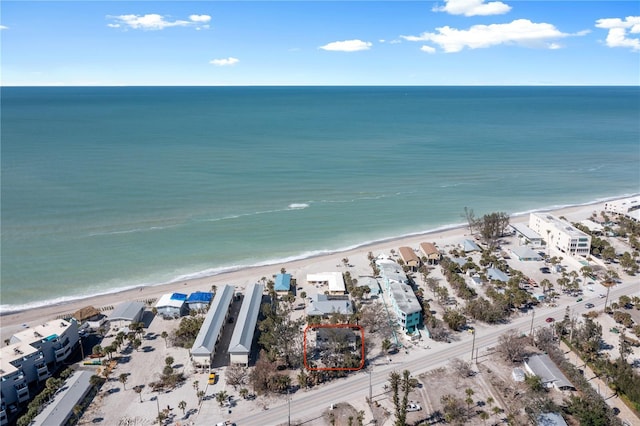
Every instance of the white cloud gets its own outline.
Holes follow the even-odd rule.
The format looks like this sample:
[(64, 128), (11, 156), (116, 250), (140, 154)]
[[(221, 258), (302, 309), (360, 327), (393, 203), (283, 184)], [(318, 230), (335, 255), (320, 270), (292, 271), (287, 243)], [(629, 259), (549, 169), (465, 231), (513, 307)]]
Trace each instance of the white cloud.
[(640, 34), (640, 16), (628, 16), (623, 20), (616, 18), (610, 18), (600, 19), (596, 21), (596, 27), (609, 30), (606, 40), (607, 47), (628, 47), (635, 51), (640, 51), (640, 38), (628, 37), (628, 34)]
[(499, 1), (493, 1), (488, 3), (484, 3), (484, 0), (445, 0), (445, 6), (434, 6), (432, 11), (437, 12), (445, 12), (454, 15), (475, 16), (479, 15), (483, 16), (504, 14), (510, 11), (511, 7), (508, 5)]
[(427, 45), (423, 45), (420, 49), (421, 51), (432, 54), (436, 52), (436, 49), (432, 47)]
[[(555, 44), (549, 44), (551, 40), (567, 37), (573, 35), (561, 32), (551, 24), (545, 23), (534, 23), (525, 19), (519, 19), (507, 24), (475, 25), (466, 30), (455, 29), (448, 26), (436, 28), (437, 33), (431, 33), (425, 32), (418, 36), (400, 36), (406, 41), (429, 41), (435, 43), (446, 52), (459, 52), (466, 47), (471, 49), (484, 48), (504, 44), (512, 44), (530, 47), (540, 47), (555, 48)], [(574, 35), (583, 35), (579, 33)]]
[(9, 27), (2, 25), (0, 25), (0, 30), (5, 30), (9, 29)]
[(233, 57), (229, 57), (229, 58), (218, 59), (214, 59), (209, 62), (211, 64), (217, 66), (230, 66), (234, 65), (239, 62), (239, 59)]
[(372, 45), (372, 42), (366, 42), (357, 39), (349, 40), (332, 42), (318, 48), (325, 50), (330, 51), (355, 52), (353, 51), (369, 50)]
[(548, 46), (548, 48), (552, 50), (561, 49), (563, 46), (561, 44), (557, 43), (549, 43)]
[(191, 15), (190, 14), (189, 19), (194, 22), (206, 23), (211, 21), (211, 16), (207, 15)]
[(200, 26), (200, 24), (210, 21), (211, 17), (207, 15), (191, 15), (188, 20), (172, 20), (165, 16), (157, 14), (149, 14), (141, 15), (129, 14), (127, 15), (120, 15), (116, 16), (108, 15), (107, 18), (112, 20), (116, 23), (111, 23), (106, 25), (112, 28), (126, 27), (134, 29), (149, 30), (162, 30), (171, 27), (181, 27), (194, 26), (198, 29), (203, 28), (208, 28), (208, 25)]

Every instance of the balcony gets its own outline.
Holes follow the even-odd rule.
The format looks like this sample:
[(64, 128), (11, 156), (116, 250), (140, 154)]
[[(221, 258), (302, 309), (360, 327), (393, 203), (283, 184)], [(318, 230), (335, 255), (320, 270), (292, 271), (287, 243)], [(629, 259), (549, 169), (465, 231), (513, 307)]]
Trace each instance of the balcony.
[(58, 362), (62, 361), (67, 357), (69, 348), (66, 346), (64, 346), (54, 351), (56, 362)]
[(41, 381), (49, 377), (49, 372), (46, 363), (42, 363), (37, 365), (36, 364), (36, 369), (38, 377), (38, 380)]
[(22, 383), (14, 386), (16, 390), (18, 401), (21, 403), (29, 400), (29, 391), (28, 387), (26, 383)]

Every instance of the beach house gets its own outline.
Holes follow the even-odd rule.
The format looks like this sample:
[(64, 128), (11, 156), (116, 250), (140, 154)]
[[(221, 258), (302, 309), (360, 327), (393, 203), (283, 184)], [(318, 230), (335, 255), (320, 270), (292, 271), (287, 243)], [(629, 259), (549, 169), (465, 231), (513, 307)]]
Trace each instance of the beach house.
[(350, 300), (346, 297), (335, 298), (324, 294), (317, 294), (312, 296), (309, 304), (306, 310), (306, 314), (312, 316), (328, 316), (334, 313), (349, 315), (353, 314), (353, 306)]
[(202, 325), (191, 349), (190, 354), (194, 366), (210, 369), (213, 362), (213, 360), (223, 327), (227, 321), (229, 311), (234, 295), (234, 287), (225, 285), (218, 289), (213, 299), (210, 307), (203, 321)]
[(132, 323), (136, 323), (142, 320), (145, 308), (144, 303), (135, 301), (126, 301), (117, 305), (108, 317), (109, 325), (116, 331), (122, 329), (126, 331)]
[(2, 399), (6, 407), (16, 406), (28, 402), (32, 396), (29, 387), (33, 384), (42, 384), (54, 371), (63, 366), (65, 361), (70, 357), (79, 342), (78, 325), (75, 320), (52, 320), (52, 321), (15, 333), (9, 340), (9, 344), (0, 349), (0, 383)]
[(199, 311), (204, 309), (208, 309), (209, 305), (213, 298), (213, 293), (197, 291), (190, 294), (186, 300), (187, 308), (190, 311)]
[(591, 243), (591, 236), (576, 228), (570, 223), (564, 220), (558, 218), (548, 213), (531, 213), (529, 220), (529, 227), (544, 238), (548, 247), (558, 250), (563, 253), (572, 255), (585, 257), (589, 255)]
[(307, 282), (311, 285), (327, 286), (330, 295), (344, 295), (346, 292), (346, 287), (345, 283), (344, 278), (341, 272), (325, 272), (323, 273), (315, 273), (307, 275)]
[(407, 246), (403, 246), (398, 249), (400, 257), (406, 266), (407, 265), (411, 271), (415, 271), (419, 268), (420, 264), (420, 260), (413, 249)]
[(513, 255), (516, 258), (521, 261), (541, 261), (542, 257), (539, 253), (527, 246), (515, 246), (508, 249)]
[(464, 239), (460, 245), (461, 249), (466, 253), (473, 252), (480, 252), (481, 248), (473, 241), (469, 239)]
[(249, 358), (254, 337), (256, 325), (261, 306), (262, 298), (264, 287), (262, 284), (250, 284), (246, 289), (245, 294), (230, 342), (228, 350), (230, 358), (230, 363), (239, 363), (248, 366), (249, 362)]
[(426, 242), (420, 243), (420, 251), (430, 264), (433, 264), (439, 262), (441, 258), (441, 254), (434, 243)]
[(288, 294), (291, 289), (291, 275), (287, 273), (280, 273), (276, 275), (274, 289), (277, 294), (282, 296)]
[(158, 315), (160, 315), (166, 319), (174, 319), (186, 314), (187, 312), (187, 305), (186, 303), (187, 295), (180, 293), (171, 293), (162, 295), (155, 305)]

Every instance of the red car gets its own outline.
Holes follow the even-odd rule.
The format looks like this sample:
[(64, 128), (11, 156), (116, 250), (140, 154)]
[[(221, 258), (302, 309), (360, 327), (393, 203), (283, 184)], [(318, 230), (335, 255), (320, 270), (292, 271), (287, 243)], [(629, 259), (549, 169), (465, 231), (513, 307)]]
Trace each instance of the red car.
[(550, 317), (548, 317), (547, 319), (546, 317), (546, 322), (549, 323), (551, 323), (555, 321), (554, 318)]

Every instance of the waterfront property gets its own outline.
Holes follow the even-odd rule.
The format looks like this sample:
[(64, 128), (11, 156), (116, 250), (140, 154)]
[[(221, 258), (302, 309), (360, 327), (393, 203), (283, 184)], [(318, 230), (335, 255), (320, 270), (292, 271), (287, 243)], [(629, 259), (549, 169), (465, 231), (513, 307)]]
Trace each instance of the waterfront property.
[(420, 260), (412, 248), (404, 246), (398, 249), (401, 258), (405, 265), (409, 267), (411, 271), (415, 271), (419, 268), (420, 264)]
[(6, 407), (27, 403), (30, 399), (29, 385), (35, 383), (42, 383), (69, 358), (79, 341), (78, 326), (76, 321), (54, 320), (52, 321), (14, 334), (10, 339), (9, 344), (0, 349), (0, 382), (2, 401)]
[(481, 248), (473, 241), (469, 239), (465, 239), (460, 245), (461, 249), (466, 253), (473, 252), (480, 252)]
[(328, 287), (328, 291), (330, 295), (344, 295), (346, 292), (346, 287), (345, 283), (344, 278), (341, 272), (326, 272), (322, 273), (308, 274), (307, 277), (307, 282), (312, 285), (320, 285)]
[(563, 253), (575, 256), (580, 256), (584, 257), (588, 256), (591, 244), (591, 236), (577, 229), (570, 223), (564, 220), (558, 218), (548, 213), (530, 213), (529, 226), (532, 230), (546, 238), (546, 243), (548, 247), (556, 249)]
[(420, 243), (420, 250), (422, 254), (427, 260), (430, 264), (437, 263), (441, 258), (441, 254), (434, 243), (426, 242)]
[(525, 372), (537, 376), (541, 379), (543, 385), (548, 388), (552, 387), (558, 390), (575, 390), (575, 388), (569, 380), (564, 375), (546, 353), (529, 357), (524, 363)]
[(604, 204), (604, 208), (605, 212), (617, 214), (634, 220), (636, 221), (640, 220), (640, 196), (636, 196), (628, 198), (610, 201)]
[(128, 301), (118, 304), (108, 317), (109, 325), (115, 329), (113, 330), (122, 329), (128, 329), (132, 323), (136, 323), (141, 321), (143, 317), (145, 306), (142, 302), (132, 301)]
[(192, 361), (196, 367), (201, 367), (210, 368), (212, 363), (220, 336), (227, 319), (234, 294), (234, 287), (225, 285), (218, 289), (215, 295), (198, 334), (190, 351)]
[(166, 319), (174, 319), (186, 314), (187, 312), (187, 305), (186, 303), (187, 295), (180, 293), (169, 293), (161, 296), (155, 305), (158, 315), (160, 315)]
[(247, 288), (231, 339), (228, 350), (230, 357), (230, 363), (239, 363), (248, 366), (249, 362), (249, 357), (254, 337), (257, 319), (260, 311), (264, 286), (261, 284), (250, 284)]
[(358, 276), (357, 281), (357, 287), (369, 287), (369, 297), (377, 297), (381, 292), (380, 286), (378, 281), (376, 278), (369, 276)]
[(291, 289), (291, 275), (287, 273), (281, 273), (276, 275), (274, 288), (275, 292), (279, 295), (287, 295)]
[(541, 247), (544, 245), (544, 241), (541, 235), (534, 231), (525, 224), (521, 223), (516, 223), (510, 225), (513, 229), (521, 244), (529, 244), (535, 247)]
[(509, 281), (509, 277), (502, 271), (496, 268), (487, 268), (486, 274), (490, 281), (499, 281), (505, 283)]
[(108, 320), (106, 316), (93, 306), (87, 306), (82, 308), (75, 312), (72, 316), (78, 323), (81, 329), (87, 328), (91, 330), (98, 330), (106, 324)]
[(55, 396), (52, 402), (46, 405), (42, 411), (33, 421), (32, 426), (66, 425), (74, 414), (74, 407), (82, 403), (83, 398), (90, 392), (92, 387), (90, 379), (93, 374), (91, 371), (76, 371), (72, 376), (68, 378), (63, 388)]
[(208, 309), (209, 305), (213, 298), (213, 293), (209, 292), (205, 292), (197, 291), (198, 292), (191, 293), (186, 300), (187, 307), (189, 311), (193, 310), (196, 311), (204, 309)]

